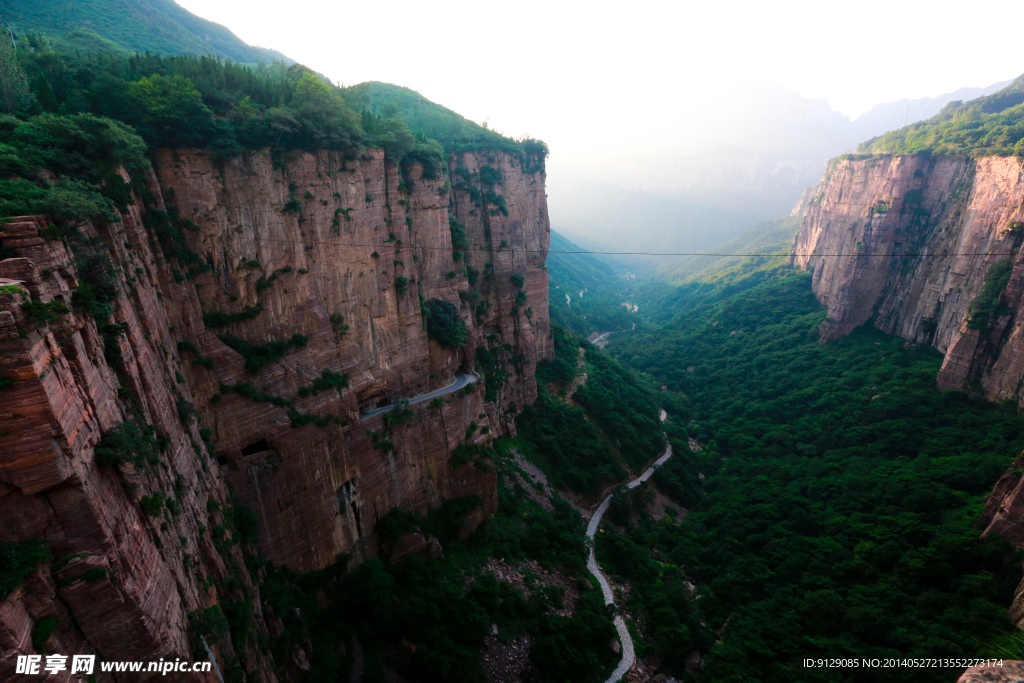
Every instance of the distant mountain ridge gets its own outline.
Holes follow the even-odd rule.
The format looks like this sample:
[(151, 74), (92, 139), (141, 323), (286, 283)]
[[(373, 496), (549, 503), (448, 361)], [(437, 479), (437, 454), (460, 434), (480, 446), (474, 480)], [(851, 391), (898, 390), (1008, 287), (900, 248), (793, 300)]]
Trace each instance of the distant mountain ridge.
[[(830, 158), (854, 150), (862, 141), (934, 116), (950, 103), (989, 95), (1002, 89), (1007, 81), (982, 88), (964, 88), (932, 97), (879, 104), (853, 121), (832, 109), (825, 100), (806, 98), (777, 86), (752, 87), (724, 113), (719, 129), (708, 128), (705, 151), (692, 154), (669, 153), (645, 157), (611, 157), (591, 162), (588, 167), (559, 169), (553, 161), (549, 183), (551, 212), (557, 229), (584, 238), (588, 244), (615, 251), (684, 252), (704, 251), (737, 237), (752, 227), (786, 215), (807, 187), (816, 183)], [(645, 257), (620, 257), (630, 268), (645, 269), (663, 266), (664, 260)], [(694, 274), (692, 261), (672, 277)], [(670, 263), (661, 268), (664, 275), (676, 269)]]
[[(682, 257), (660, 266), (658, 276), (676, 284), (712, 279), (724, 270), (737, 264), (743, 257), (722, 255), (750, 253), (776, 254), (789, 253), (795, 235), (799, 231), (804, 205), (802, 200), (790, 216), (759, 223), (732, 239), (705, 249), (718, 255)], [(906, 99), (877, 105), (863, 115), (854, 120), (852, 125), (855, 130), (871, 131), (880, 129), (893, 130), (902, 128), (904, 120), (909, 120), (911, 124), (926, 125), (921, 123), (939, 115), (950, 103), (975, 101), (984, 108), (993, 109), (997, 104), (1012, 105), (1018, 100), (1006, 101), (1008, 95), (1019, 91), (1024, 84), (1013, 80), (1008, 80), (983, 88), (964, 88), (932, 98)], [(1017, 88), (1009, 87), (1017, 82)], [(809, 198), (806, 191), (804, 199)]]
[(861, 144), (857, 152), (903, 154), (925, 154), (944, 157), (979, 157), (990, 156), (1019, 157), (1024, 155), (1024, 133), (1021, 126), (1024, 121), (1024, 74), (1003, 88), (991, 94), (968, 101), (952, 101), (933, 117), (880, 135)]
[(16, 36), (24, 37), (26, 33), (38, 33), (46, 36), (66, 49), (94, 52), (149, 52), (161, 54), (210, 54), (242, 63), (275, 62), (295, 63), (292, 59), (275, 50), (248, 45), (226, 27), (197, 16), (170, 0), (0, 0), (0, 25), (11, 28)]
[(853, 125), (867, 133), (861, 137), (866, 139), (883, 132), (900, 128), (905, 125), (930, 118), (938, 114), (949, 102), (960, 101), (964, 102), (992, 94), (1011, 84), (1014, 80), (1010, 79), (981, 88), (967, 87), (931, 98), (904, 99), (878, 104), (854, 120)]

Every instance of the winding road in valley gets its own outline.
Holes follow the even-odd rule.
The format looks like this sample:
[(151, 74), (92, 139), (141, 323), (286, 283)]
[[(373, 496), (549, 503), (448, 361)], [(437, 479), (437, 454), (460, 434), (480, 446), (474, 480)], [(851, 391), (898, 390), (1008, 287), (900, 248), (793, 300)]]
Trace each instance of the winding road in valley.
[[(590, 541), (587, 568), (600, 584), (606, 605), (614, 605), (614, 595), (607, 579), (596, 560), (593, 539), (616, 491), (607, 494), (594, 512), (589, 522), (586, 535)], [(614, 620), (622, 648), (622, 659), (605, 683), (614, 683), (627, 673), (635, 661), (634, 645), (623, 616), (619, 613)], [(456, 373), (454, 382), (449, 386), (409, 399), (408, 405), (415, 404), (452, 393), (478, 380), (476, 374)], [(650, 479), (656, 469), (672, 457), (673, 453), (671, 445), (666, 443), (665, 451), (654, 463), (637, 477), (626, 484), (626, 490), (634, 489)], [(373, 417), (393, 410), (396, 404), (390, 404), (362, 413), (362, 419)], [(663, 409), (660, 413), (660, 419), (663, 423), (668, 416)], [(605, 338), (611, 333), (606, 333), (597, 339)]]
[[(413, 405), (442, 396), (449, 394), (477, 381), (478, 377), (474, 374), (460, 373), (455, 373), (455, 381), (449, 386), (412, 398), (408, 400), (408, 405)], [(390, 411), (394, 409), (395, 403), (373, 409), (362, 413), (361, 416), (364, 419), (376, 416)]]
[[(614, 597), (609, 582), (597, 562), (593, 541), (595, 535), (615, 493), (614, 491), (605, 497), (590, 519), (586, 534), (591, 541), (587, 563), (587, 568), (599, 582), (606, 604), (610, 605), (614, 604)], [(634, 645), (622, 614), (616, 614), (614, 621), (622, 647), (622, 657), (619, 664), (605, 683), (614, 683), (623, 677), (632, 666), (635, 660)], [(666, 443), (666, 449), (653, 465), (627, 484), (626, 488), (630, 490), (639, 486), (650, 478), (656, 469), (672, 457), (673, 453), (671, 445)], [(661, 410), (661, 421), (666, 419), (666, 412)]]

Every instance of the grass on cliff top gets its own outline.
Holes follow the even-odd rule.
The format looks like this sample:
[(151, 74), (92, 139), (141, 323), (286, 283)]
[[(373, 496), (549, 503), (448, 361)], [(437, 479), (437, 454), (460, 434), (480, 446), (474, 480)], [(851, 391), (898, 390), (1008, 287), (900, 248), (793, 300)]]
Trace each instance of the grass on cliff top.
[[(615, 356), (689, 396), (688, 429), (704, 446), (701, 453), (683, 453), (697, 467), (672, 472), (688, 495), (689, 515), (680, 526), (643, 522), (605, 550), (607, 559), (638, 588), (651, 577), (643, 555), (653, 548), (697, 581), (703, 619), (713, 632), (724, 628), (722, 639), (709, 650), (704, 675), (711, 680), (812, 681), (872, 681), (880, 677), (868, 670), (817, 671), (802, 667), (804, 657), (943, 657), (968, 648), (976, 657), (1018, 657), (1007, 612), (1021, 574), (1019, 553), (998, 537), (981, 538), (976, 524), (985, 496), (1024, 447), (1024, 423), (1013, 408), (972, 399), (959, 391), (937, 392), (934, 383), (942, 357), (932, 349), (906, 347), (904, 341), (865, 327), (836, 342), (820, 345), (816, 328), (826, 315), (812, 294), (808, 273), (792, 273), (694, 308), (652, 334), (614, 337), (609, 346)], [(918, 670), (911, 680), (944, 681), (956, 678), (949, 670)]]
[(950, 102), (940, 113), (926, 121), (915, 123), (895, 131), (891, 131), (860, 144), (858, 151), (865, 153), (918, 154), (977, 158), (988, 156), (1024, 156), (1024, 75), (1005, 88), (993, 94), (965, 102)]

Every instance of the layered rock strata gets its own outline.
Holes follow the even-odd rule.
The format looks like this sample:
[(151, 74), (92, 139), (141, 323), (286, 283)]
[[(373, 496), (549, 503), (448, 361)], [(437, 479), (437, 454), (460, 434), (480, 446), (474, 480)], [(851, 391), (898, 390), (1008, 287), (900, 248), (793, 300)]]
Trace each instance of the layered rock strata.
[[(1024, 266), (1020, 250), (1024, 229), (1024, 177), (1020, 160), (1013, 158), (988, 158), (976, 160), (881, 156), (862, 160), (833, 160), (808, 209), (794, 246), (793, 263), (813, 271), (813, 291), (829, 312), (821, 331), (823, 341), (838, 338), (870, 320), (876, 327), (912, 342), (933, 346), (946, 355), (938, 379), (939, 388), (968, 388), (990, 399), (1021, 401), (1021, 378), (1024, 374), (1024, 321), (1020, 314), (1024, 299)], [(996, 264), (1010, 273), (1002, 282), (990, 284), (992, 314), (981, 315), (980, 295)]]
[[(54, 556), (0, 604), (0, 680), (11, 679), (16, 655), (32, 653), (31, 630), (47, 617), (57, 617), (50, 652), (97, 653), (106, 660), (189, 656), (206, 632), (222, 665), (241, 661), (267, 675), (302, 663), (272, 663), (251, 642), (236, 652), (230, 638), (203, 622), (214, 604), (246, 604), (250, 634), (274, 633), (280, 622), (263, 612), (239, 545), (300, 571), (322, 568), (343, 555), (360, 559), (394, 550), (376, 537), (376, 522), (396, 506), (423, 512), (447, 500), (470, 496), (476, 508), (464, 518), (465, 534), (496, 507), (495, 475), (472, 447), (513, 429), (513, 415), (536, 396), (536, 362), (551, 355), (545, 262), (549, 234), (542, 162), (489, 151), (451, 155), (448, 168), (397, 167), (372, 148), (353, 159), (336, 152), (246, 155), (226, 160), (198, 150), (161, 150), (154, 155), (153, 172), (118, 223), (82, 226), (62, 241), (40, 216), (14, 219), (0, 233), (7, 259), (0, 262), (0, 375), (12, 380), (0, 393), (0, 544), (44, 539)], [(428, 311), (436, 301), (448, 303), (468, 329), (464, 347), (442, 346), (427, 333)], [(402, 401), (449, 386), (458, 372), (475, 372), (482, 379), (456, 392), (405, 407)], [(113, 296), (102, 316), (89, 304), (100, 273), (113, 283)], [(427, 541), (401, 540), (401, 554), (435, 552)], [(117, 453), (141, 455), (103, 460), (113, 444)], [(367, 417), (373, 409), (394, 404), (396, 410)]]
[[(185, 224), (184, 238), (201, 263), (178, 288), (196, 290), (205, 317), (190, 310), (172, 318), (178, 336), (194, 341), (200, 355), (212, 360), (212, 369), (191, 363), (187, 372), (205, 422), (213, 429), (224, 475), (261, 520), (260, 551), (275, 562), (303, 570), (320, 569), (345, 552), (360, 558), (376, 554), (375, 522), (396, 505), (421, 512), (449, 498), (478, 495), (486, 513), (496, 506), (494, 474), (469, 465), (451, 465), (452, 452), (462, 441), (483, 442), (511, 428), (511, 415), (536, 398), (534, 371), (537, 361), (552, 354), (547, 307), (547, 272), (544, 267), (549, 234), (542, 170), (527, 174), (508, 156), (467, 154), (451, 159), (452, 172), (426, 177), (420, 165), (402, 171), (373, 149), (352, 160), (337, 152), (301, 153), (276, 159), (264, 152), (223, 162), (203, 151), (159, 151), (153, 166), (170, 207)], [(413, 405), (411, 416), (397, 423), (395, 412), (364, 419), (363, 412), (449, 386), (458, 370), (485, 372), (487, 381), (443, 400)], [(455, 306), (470, 334), (463, 348), (444, 347), (427, 334), (423, 304), (436, 299)], [(300, 334), (306, 341), (255, 373), (223, 340), (228, 334), (251, 344), (285, 343)], [(348, 377), (344, 389), (315, 390), (324, 370)], [(245, 384), (290, 405), (223, 390)], [(453, 248), (451, 219), (463, 226), (468, 247)], [(334, 421), (302, 426), (295, 413)], [(485, 349), (490, 367), (477, 362), (478, 349)], [(490, 401), (485, 401), (485, 383), (490, 383)]]
[[(237, 545), (216, 540), (210, 529), (221, 523), (229, 504), (226, 488), (204, 447), (199, 424), (179, 411), (194, 399), (191, 389), (176, 377), (175, 342), (157, 286), (163, 266), (151, 250), (137, 210), (131, 210), (116, 225), (80, 227), (79, 254), (92, 253), (87, 243), (101, 241), (117, 266), (130, 276), (111, 303), (111, 318), (103, 324), (78, 312), (72, 298), (82, 285), (73, 253), (63, 242), (42, 239), (47, 223), (38, 217), (17, 218), (2, 227), (3, 245), (19, 255), (0, 264), (0, 375), (11, 382), (0, 395), (0, 543), (24, 543), (34, 538), (45, 541), (55, 561), (37, 566), (24, 584), (0, 602), (0, 680), (17, 680), (16, 657), (33, 653), (32, 634), (41, 622), (57, 620), (44, 646), (49, 654), (98, 654), (107, 661), (191, 657), (195, 644), (189, 640), (189, 618), (220, 602), (238, 598), (213, 587), (231, 576), (240, 592), (254, 590)], [(95, 451), (103, 435), (122, 431), (125, 423), (152, 426), (153, 434), (139, 439), (156, 456), (154, 465), (97, 466)], [(214, 645), (222, 663), (244, 655), (252, 665), (271, 671), (260, 651), (235, 652), (228, 639)], [(158, 497), (169, 502), (154, 509), (143, 504)], [(262, 620), (258, 603), (252, 606), (255, 620)]]

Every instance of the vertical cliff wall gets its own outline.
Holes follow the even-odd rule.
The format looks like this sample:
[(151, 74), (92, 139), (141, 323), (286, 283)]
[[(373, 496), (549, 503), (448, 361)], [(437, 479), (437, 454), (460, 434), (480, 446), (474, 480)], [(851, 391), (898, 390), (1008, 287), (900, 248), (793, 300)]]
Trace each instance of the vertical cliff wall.
[[(71, 249), (61, 240), (45, 240), (46, 222), (37, 217), (17, 218), (2, 227), (3, 244), (19, 256), (0, 262), (0, 374), (12, 383), (3, 390), (0, 411), (0, 543), (20, 543), (39, 538), (48, 544), (54, 561), (37, 567), (24, 584), (0, 602), (0, 680), (13, 680), (17, 655), (34, 653), (31, 636), (36, 625), (54, 620), (55, 630), (44, 645), (49, 653), (77, 654), (98, 653), (107, 661), (190, 657), (198, 641), (189, 642), (188, 624), (217, 602), (228, 602), (254, 589), (237, 545), (212, 533), (231, 506), (225, 485), (204, 446), (199, 424), (188, 412), (194, 397), (190, 387), (182, 380), (159, 284), (167, 268), (152, 251), (138, 211), (133, 208), (117, 224), (79, 227)], [(73, 304), (73, 293), (82, 292), (81, 270), (86, 267), (123, 275), (104, 323), (91, 318)], [(264, 654), (255, 649), (237, 653), (226, 639), (216, 647), (222, 663), (244, 655), (252, 666), (271, 671)], [(130, 459), (100, 466), (97, 455), (101, 447)], [(217, 590), (229, 576), (237, 588), (232, 593)], [(253, 603), (254, 619), (262, 620), (259, 603)]]
[[(496, 506), (494, 473), (486, 464), (451, 455), (461, 443), (479, 444), (514, 429), (513, 415), (535, 397), (535, 363), (551, 354), (545, 260), (549, 233), (542, 161), (486, 151), (451, 155), (448, 168), (397, 167), (372, 148), (353, 159), (336, 152), (246, 155), (226, 160), (199, 150), (160, 150), (154, 156), (153, 173), (119, 222), (80, 228), (63, 241), (37, 216), (4, 224), (2, 246), (18, 256), (0, 262), (0, 374), (14, 381), (3, 390), (0, 437), (0, 543), (44, 538), (56, 559), (0, 603), (0, 681), (10, 675), (17, 654), (32, 653), (31, 629), (49, 615), (59, 620), (49, 648), (59, 652), (97, 652), (106, 660), (188, 655), (204, 631), (217, 641), (205, 608), (220, 602), (231, 616), (243, 611), (252, 634), (275, 632), (274, 615), (263, 615), (237, 540), (276, 562), (304, 571), (325, 567), (343, 553), (362, 559), (385, 552), (374, 526), (396, 505), (421, 512), (453, 497), (476, 496), (477, 509), (465, 519), (467, 532)], [(445, 301), (467, 327), (468, 341), (461, 347), (442, 346), (428, 334), (428, 311)], [(274, 666), (244, 637), (237, 653), (228, 637), (214, 647), (223, 660), (270, 672)], [(113, 289), (109, 310), (98, 314), (93, 298), (97, 275)], [(442, 390), (474, 370), (481, 379), (451, 393)], [(436, 390), (442, 395), (406, 406), (402, 402)]]
[[(338, 153), (300, 153), (276, 158), (261, 152), (222, 162), (204, 151), (177, 150), (157, 153), (154, 170), (198, 264), (178, 287), (197, 291), (203, 315), (191, 309), (172, 316), (178, 338), (194, 340), (200, 356), (212, 359), (211, 369), (194, 363), (188, 368), (201, 413), (214, 432), (218, 459), (239, 496), (261, 518), (260, 550), (274, 561), (302, 570), (322, 568), (343, 552), (365, 558), (378, 552), (374, 523), (396, 505), (420, 511), (449, 498), (480, 495), (485, 513), (496, 506), (494, 474), (469, 464), (454, 466), (448, 460), (473, 423), (475, 442), (509, 430), (514, 411), (535, 399), (535, 362), (551, 353), (544, 262), (549, 236), (542, 169), (527, 174), (514, 159), (496, 153), (464, 154), (452, 159), (452, 173), (439, 169), (428, 178), (419, 164), (403, 172), (373, 149), (352, 160)], [(436, 402), (411, 405), (412, 415), (396, 423), (394, 414), (363, 417), (366, 412), (452, 385), (457, 371), (477, 371), (478, 349), (490, 360), (485, 380)], [(445, 348), (429, 337), (422, 304), (436, 299), (456, 307), (471, 336), (464, 348)], [(223, 342), (229, 335), (248, 344), (286, 343), (298, 335), (307, 340), (258, 370)], [(455, 261), (451, 220), (461, 218), (469, 245)], [(325, 370), (348, 377), (346, 388), (315, 389)], [(253, 391), (224, 391), (246, 385)]]
[(1024, 193), (1024, 178), (1020, 161), (1014, 158), (985, 158), (977, 161), (884, 156), (861, 160), (834, 160), (815, 196), (810, 202), (794, 247), (793, 262), (813, 271), (813, 291), (828, 309), (828, 319), (820, 330), (824, 341), (843, 336), (870, 319), (876, 327), (914, 342), (934, 346), (946, 355), (938, 380), (940, 388), (968, 388), (992, 399), (1021, 400), (1020, 379), (1024, 371), (1024, 346), (1020, 316), (1024, 285), (1024, 269), (1020, 254)]

